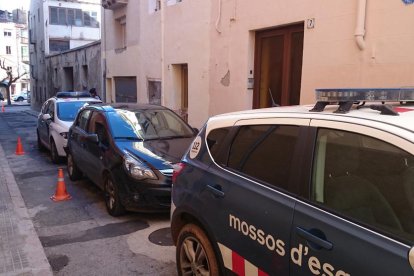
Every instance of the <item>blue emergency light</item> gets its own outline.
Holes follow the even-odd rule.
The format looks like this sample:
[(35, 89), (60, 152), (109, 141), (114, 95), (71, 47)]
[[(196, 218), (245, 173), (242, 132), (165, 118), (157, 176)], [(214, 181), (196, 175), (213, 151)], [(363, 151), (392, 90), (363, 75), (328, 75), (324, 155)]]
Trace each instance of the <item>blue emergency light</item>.
[[(315, 92), (317, 102), (315, 106), (311, 111), (314, 112), (322, 112), (327, 105), (332, 104), (339, 104), (339, 107), (334, 113), (348, 113), (353, 104), (359, 104), (357, 108), (368, 107), (381, 111), (381, 114), (394, 115), (398, 115), (398, 113), (392, 110), (391, 105), (385, 105), (385, 102), (398, 102), (403, 103), (410, 102), (414, 102), (414, 88), (345, 88), (341, 89), (316, 89)], [(375, 105), (365, 106), (365, 102), (381, 102), (383, 105)]]

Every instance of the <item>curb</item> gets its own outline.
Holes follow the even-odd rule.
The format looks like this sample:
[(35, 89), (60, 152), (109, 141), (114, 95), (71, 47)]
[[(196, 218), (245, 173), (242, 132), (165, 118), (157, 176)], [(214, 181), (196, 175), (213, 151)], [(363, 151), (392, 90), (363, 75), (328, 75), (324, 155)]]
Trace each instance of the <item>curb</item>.
[(6, 274), (9, 275), (37, 275), (46, 276), (53, 275), (52, 270), (40, 241), (28, 212), (28, 211), (8, 162), (4, 150), (0, 144), (0, 167), (4, 174), (2, 176), (9, 192), (13, 208), (11, 211), (15, 213), (16, 221), (16, 230), (22, 239), (22, 243), (19, 247), (24, 253), (26, 255), (29, 267)]

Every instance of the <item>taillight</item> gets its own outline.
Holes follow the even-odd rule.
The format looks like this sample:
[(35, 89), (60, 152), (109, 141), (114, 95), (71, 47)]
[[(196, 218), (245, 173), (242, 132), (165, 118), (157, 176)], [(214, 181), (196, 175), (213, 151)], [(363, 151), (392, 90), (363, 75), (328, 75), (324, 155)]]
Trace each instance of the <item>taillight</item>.
[(175, 183), (176, 179), (178, 176), (182, 171), (185, 167), (185, 163), (179, 162), (181, 163), (177, 163), (173, 165), (174, 169), (173, 171), (172, 180), (173, 184)]

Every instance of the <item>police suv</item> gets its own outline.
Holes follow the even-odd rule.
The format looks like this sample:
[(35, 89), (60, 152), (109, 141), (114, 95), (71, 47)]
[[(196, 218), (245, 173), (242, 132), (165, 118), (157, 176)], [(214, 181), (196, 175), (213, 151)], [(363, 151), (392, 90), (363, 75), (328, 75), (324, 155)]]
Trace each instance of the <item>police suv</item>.
[(180, 275), (408, 275), (414, 275), (414, 107), (414, 89), (322, 89), (316, 91), (317, 105), (268, 108), (220, 115), (209, 119), (174, 172), (173, 179), (171, 222), (172, 237), (176, 245), (177, 270)]

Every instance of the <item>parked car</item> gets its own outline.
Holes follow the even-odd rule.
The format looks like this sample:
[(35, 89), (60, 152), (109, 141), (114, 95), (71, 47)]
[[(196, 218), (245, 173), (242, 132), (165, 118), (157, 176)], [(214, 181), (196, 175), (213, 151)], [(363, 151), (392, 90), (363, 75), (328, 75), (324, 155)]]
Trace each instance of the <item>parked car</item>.
[(30, 92), (26, 91), (21, 91), (20, 93), (13, 95), (12, 99), (16, 102), (17, 101), (21, 102), (22, 101), (27, 100), (28, 94)]
[(152, 212), (157, 211), (169, 212), (171, 200), (171, 178), (174, 164), (178, 162), (186, 151), (197, 132), (172, 111), (162, 106), (127, 104), (115, 104), (113, 105), (93, 105), (82, 108), (69, 132), (67, 151), (68, 160), (67, 165), (68, 173), (71, 180), (79, 180), (83, 174), (104, 191), (106, 207), (110, 215), (115, 216), (122, 215), (126, 210)]
[(5, 100), (3, 95), (0, 91), (0, 101), (4, 101)]
[(49, 99), (44, 103), (38, 116), (37, 125), (37, 145), (40, 150), (47, 149), (51, 151), (51, 158), (54, 163), (58, 163), (66, 154), (63, 148), (67, 143), (67, 136), (69, 129), (75, 118), (79, 109), (85, 105), (92, 103), (99, 103), (102, 102), (90, 97), (89, 93), (85, 92), (58, 92), (57, 95)]
[[(172, 237), (176, 245), (176, 259), (178, 275), (412, 275), (414, 267), (414, 140), (414, 106), (403, 103), (414, 100), (414, 89), (332, 89), (317, 91), (318, 103), (314, 106), (276, 107), (216, 116), (209, 119), (174, 172), (172, 197), (171, 220)], [(364, 104), (369, 100), (402, 102), (398, 104)], [(357, 100), (361, 103), (357, 109), (350, 109)], [(339, 102), (340, 106), (328, 105)]]

